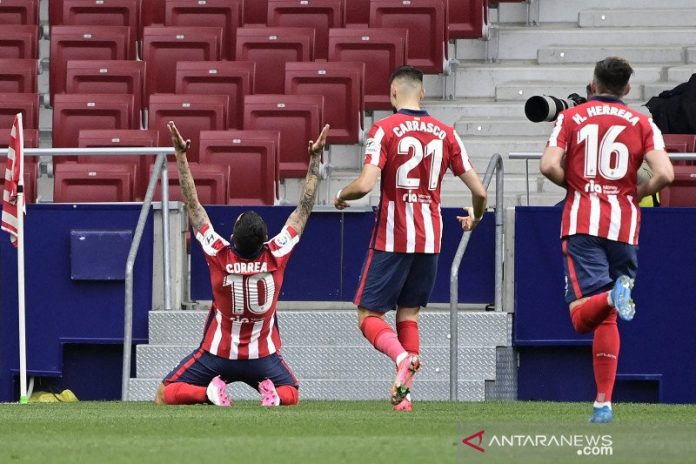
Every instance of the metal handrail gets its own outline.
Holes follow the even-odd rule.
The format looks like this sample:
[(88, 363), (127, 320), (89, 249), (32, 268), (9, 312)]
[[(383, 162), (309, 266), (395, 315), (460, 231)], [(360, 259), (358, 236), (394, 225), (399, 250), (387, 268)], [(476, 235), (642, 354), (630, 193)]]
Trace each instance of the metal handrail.
[[(526, 190), (527, 206), (530, 202), (529, 177), (529, 160), (537, 160), (541, 158), (542, 154), (541, 152), (509, 152), (508, 158), (512, 160), (525, 160), (525, 172)], [(668, 153), (670, 159), (674, 161), (691, 160), (696, 160), (696, 153)]]
[[(484, 186), (487, 191), (495, 171), (496, 180), (495, 223), (496, 227), (495, 258), (495, 286), (494, 307), (496, 311), (502, 311), (503, 267), (503, 250), (504, 228), (503, 217), (504, 211), (503, 198), (504, 169), (502, 156), (496, 152), (490, 159), (483, 181)], [(450, 401), (457, 401), (458, 395), (458, 297), (459, 269), (471, 235), (471, 231), (467, 231), (463, 234), (453, 260), (451, 268), (450, 283)]]

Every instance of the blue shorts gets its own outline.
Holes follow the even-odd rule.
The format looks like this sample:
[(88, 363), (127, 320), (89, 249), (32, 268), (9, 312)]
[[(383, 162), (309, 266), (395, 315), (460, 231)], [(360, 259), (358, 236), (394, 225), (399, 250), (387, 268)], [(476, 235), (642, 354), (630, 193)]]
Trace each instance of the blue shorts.
[(635, 279), (637, 271), (637, 246), (588, 235), (572, 235), (563, 239), (562, 246), (564, 256), (565, 284), (565, 300), (569, 303), (581, 298), (601, 293), (610, 289), (618, 277), (625, 275)]
[(354, 301), (357, 306), (376, 312), (386, 313), (399, 307), (426, 307), (435, 282), (439, 254), (409, 253), (395, 253), (369, 249), (367, 255), (360, 278), (360, 283)]
[(271, 380), (275, 386), (288, 385), (299, 387), (299, 383), (279, 352), (274, 353), (263, 358), (247, 360), (231, 360), (217, 356), (199, 348), (181, 361), (178, 366), (167, 375), (162, 382), (166, 385), (176, 382), (184, 382), (189, 384), (203, 386), (208, 385), (213, 378), (219, 375), (227, 383), (238, 381), (244, 382), (253, 388), (258, 390), (258, 384), (267, 378)]

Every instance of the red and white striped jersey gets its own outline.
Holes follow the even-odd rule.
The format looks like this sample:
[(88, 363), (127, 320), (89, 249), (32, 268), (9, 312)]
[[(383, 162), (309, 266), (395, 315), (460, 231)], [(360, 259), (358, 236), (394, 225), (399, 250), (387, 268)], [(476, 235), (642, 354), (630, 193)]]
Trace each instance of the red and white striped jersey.
[(641, 218), (637, 195), (637, 172), (646, 153), (654, 149), (665, 149), (661, 132), (649, 117), (631, 110), (619, 100), (602, 96), (593, 98), (586, 103), (569, 109), (561, 113), (556, 122), (547, 146), (565, 148), (565, 177), (567, 193), (561, 224), (561, 236), (586, 234), (635, 245), (638, 241)]
[(441, 183), (448, 168), (457, 176), (473, 168), (461, 140), (453, 128), (428, 115), (427, 111), (401, 110), (375, 123), (371, 129), (366, 143), (364, 164), (378, 166), (381, 170), (381, 197), (370, 247), (380, 251), (414, 253), (439, 253), (442, 233), (442, 219), (440, 209), (440, 193)]
[(196, 234), (196, 238), (202, 246), (210, 272), (213, 300), (201, 347), (212, 354), (229, 359), (258, 359), (272, 354), (280, 349), (281, 341), (276, 322), (276, 306), (283, 282), (285, 270), (293, 249), (299, 241), (299, 236), (293, 228), (286, 226), (280, 233), (267, 243), (259, 256), (253, 259), (242, 258), (230, 247), (228, 242), (215, 232), (211, 224), (202, 227)]

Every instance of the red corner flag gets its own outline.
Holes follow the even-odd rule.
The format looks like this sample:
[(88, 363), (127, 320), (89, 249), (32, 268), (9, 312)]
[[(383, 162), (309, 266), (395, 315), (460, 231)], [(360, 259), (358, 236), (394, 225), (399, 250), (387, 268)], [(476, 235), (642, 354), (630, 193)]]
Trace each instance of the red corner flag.
[(11, 131), (11, 135), (4, 179), (4, 185), (2, 201), (2, 210), (1, 229), (7, 232), (11, 235), (11, 242), (16, 247), (18, 246), (17, 239), (18, 216), (17, 207), (17, 194), (23, 191), (23, 171), (24, 165), (23, 142), (24, 144), (23, 134), (22, 115), (20, 113), (16, 115)]

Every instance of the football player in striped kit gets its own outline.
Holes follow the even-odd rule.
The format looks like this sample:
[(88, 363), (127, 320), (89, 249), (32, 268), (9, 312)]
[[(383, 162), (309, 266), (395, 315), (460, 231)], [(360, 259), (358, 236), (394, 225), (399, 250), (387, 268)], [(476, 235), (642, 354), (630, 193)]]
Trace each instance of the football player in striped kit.
[[(420, 308), (427, 305), (435, 280), (443, 226), (440, 208), (440, 190), (443, 177), (449, 168), (472, 192), (473, 206), (468, 208), (468, 216), (458, 218), (464, 230), (473, 230), (483, 216), (487, 195), (479, 176), (473, 168), (461, 140), (453, 128), (435, 119), (419, 106), (424, 95), (423, 73), (415, 67), (405, 66), (394, 71), (390, 80), (390, 100), (397, 113), (374, 123), (366, 142), (363, 168), (359, 177), (336, 194), (335, 207), (341, 209), (348, 207), (348, 201), (362, 198), (371, 191), (381, 177), (381, 198), (367, 256), (354, 302), (357, 306), (360, 329), (369, 342), (395, 362), (397, 371), (390, 393), (394, 410), (411, 411), (412, 405), (409, 394), (413, 376), (420, 368), (418, 318)], [(396, 309), (396, 332), (384, 319), (385, 313)]]
[(157, 390), (155, 402), (159, 404), (186, 404), (211, 403), (220, 406), (230, 406), (231, 401), (226, 392), (226, 383), (243, 381), (260, 392), (262, 406), (296, 405), (299, 401), (298, 382), (280, 353), (281, 341), (276, 320), (276, 306), (289, 258), (298, 242), (313, 208), (318, 184), (321, 155), (325, 144), (329, 126), (324, 127), (316, 142), (310, 141), (308, 147), (310, 163), (298, 206), (290, 215), (280, 233), (268, 241), (266, 224), (255, 211), (246, 211), (238, 217), (229, 243), (216, 232), (198, 198), (186, 155), (190, 142), (182, 138), (173, 122), (168, 123), (174, 147), (182, 192), (195, 236), (203, 249), (210, 273), (213, 301), (205, 326), (203, 340), (199, 348), (182, 360), (178, 366), (167, 375)]
[[(673, 180), (673, 169), (665, 149), (661, 133), (650, 117), (630, 109), (621, 100), (630, 90), (629, 80), (634, 71), (626, 60), (616, 57), (609, 57), (596, 63), (591, 88), (592, 96), (588, 102), (565, 110), (558, 117), (540, 163), (540, 171), (553, 182), (568, 189), (561, 224), (561, 232), (566, 284), (565, 298), (569, 305), (572, 324), (578, 333), (594, 332), (593, 345), (593, 365), (597, 390), (591, 422), (603, 423), (612, 421), (611, 399), (617, 369), (620, 341), (616, 315), (629, 322), (634, 316), (636, 307), (630, 296), (637, 270), (637, 249), (641, 218), (638, 204), (641, 198), (657, 192)], [(644, 183), (638, 184), (637, 173), (645, 158), (654, 175)]]

